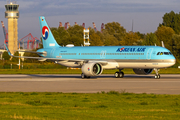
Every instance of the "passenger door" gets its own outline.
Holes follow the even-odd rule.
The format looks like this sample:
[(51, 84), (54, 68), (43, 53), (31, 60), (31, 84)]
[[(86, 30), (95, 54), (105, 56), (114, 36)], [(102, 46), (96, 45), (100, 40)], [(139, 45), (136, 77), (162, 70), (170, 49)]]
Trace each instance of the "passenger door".
[(152, 51), (153, 53), (153, 48), (149, 48), (147, 52), (146, 59), (150, 60), (151, 59)]

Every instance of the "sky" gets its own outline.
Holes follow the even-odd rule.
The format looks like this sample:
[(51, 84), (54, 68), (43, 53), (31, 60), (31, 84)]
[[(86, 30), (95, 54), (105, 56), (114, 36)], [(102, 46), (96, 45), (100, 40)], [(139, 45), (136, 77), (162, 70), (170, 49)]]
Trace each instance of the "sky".
[[(100, 31), (102, 23), (118, 22), (125, 28), (127, 32), (132, 30), (132, 20), (133, 22), (133, 31), (135, 32), (139, 31), (141, 33), (146, 33), (155, 32), (160, 23), (162, 23), (164, 14), (173, 11), (176, 13), (180, 13), (180, 0), (16, 0), (16, 3), (19, 4), (19, 10), (18, 29), (18, 33), (19, 40), (25, 36), (30, 33), (35, 37), (41, 38), (39, 22), (39, 16), (45, 16), (47, 22), (50, 27), (58, 27), (60, 22), (64, 23), (69, 22), (73, 26), (75, 21), (80, 25), (85, 22), (85, 28), (93, 27), (92, 22), (95, 22), (98, 30)], [(3, 21), (7, 30), (8, 25), (7, 24), (7, 20), (5, 17), (5, 4), (10, 3), (8, 2), (14, 0), (0, 0), (0, 21)], [(2, 45), (4, 40), (4, 36), (2, 26), (0, 29), (0, 46)]]

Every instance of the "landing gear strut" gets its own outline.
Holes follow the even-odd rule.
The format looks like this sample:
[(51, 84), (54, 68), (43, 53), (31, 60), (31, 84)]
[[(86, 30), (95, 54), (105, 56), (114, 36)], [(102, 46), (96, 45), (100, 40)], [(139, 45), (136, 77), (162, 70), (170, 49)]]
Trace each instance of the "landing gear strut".
[(159, 72), (158, 74), (159, 69), (154, 68), (155, 72), (156, 72), (155, 79), (160, 79), (160, 77)]
[(114, 74), (116, 78), (123, 78), (124, 77), (124, 73), (120, 71), (123, 69), (119, 69), (119, 72), (117, 72)]

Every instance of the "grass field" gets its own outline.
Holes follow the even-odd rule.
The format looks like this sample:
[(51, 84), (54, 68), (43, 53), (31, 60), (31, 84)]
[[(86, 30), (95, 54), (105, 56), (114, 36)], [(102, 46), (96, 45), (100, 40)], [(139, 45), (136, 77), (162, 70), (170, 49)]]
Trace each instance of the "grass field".
[(13, 119), (22, 120), (28, 119), (26, 120), (107, 120), (125, 120), (123, 119), (130, 120), (180, 120), (180, 95), (166, 95), (144, 94), (139, 94), (127, 93), (123, 91), (119, 93), (115, 91), (111, 91), (107, 93), (103, 92), (94, 94), (61, 93), (38, 93), (34, 92), (30, 93), (0, 93), (0, 120), (11, 120)]
[[(77, 69), (19, 69), (21, 70), (17, 69), (0, 69), (0, 74), (80, 74), (82, 73), (80, 69), (76, 70)], [(180, 69), (176, 68), (168, 68), (166, 69), (160, 69), (159, 73), (162, 74), (180, 74)], [(117, 71), (119, 70), (103, 70), (103, 74), (113, 74)], [(135, 74), (132, 69), (125, 69), (122, 71), (126, 74)], [(152, 73), (155, 74), (154, 70)]]

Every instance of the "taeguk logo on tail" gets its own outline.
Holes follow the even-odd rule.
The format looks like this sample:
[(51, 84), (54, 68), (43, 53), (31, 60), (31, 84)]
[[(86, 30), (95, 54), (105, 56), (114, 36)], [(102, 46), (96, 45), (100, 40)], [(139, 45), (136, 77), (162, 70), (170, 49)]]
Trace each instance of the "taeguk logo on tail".
[(45, 41), (48, 37), (49, 35), (49, 30), (47, 26), (44, 26), (42, 29), (42, 36)]

